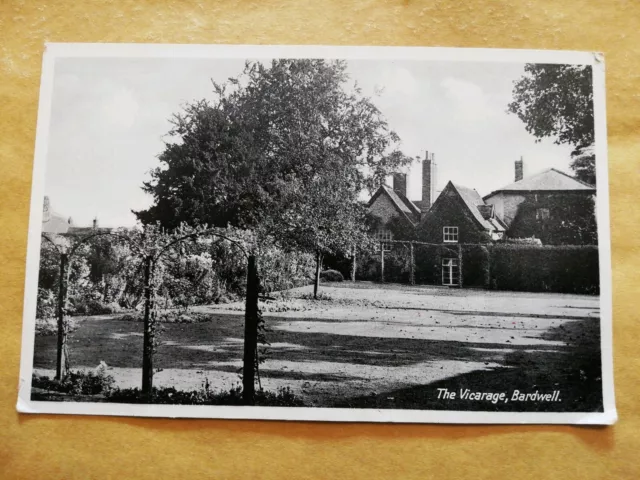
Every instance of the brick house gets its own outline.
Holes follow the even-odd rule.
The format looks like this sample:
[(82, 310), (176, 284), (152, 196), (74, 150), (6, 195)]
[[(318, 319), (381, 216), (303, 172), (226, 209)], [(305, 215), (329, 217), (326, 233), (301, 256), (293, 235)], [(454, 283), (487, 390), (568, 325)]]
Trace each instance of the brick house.
[(595, 211), (596, 190), (594, 186), (583, 182), (565, 173), (552, 168), (523, 179), (523, 160), (518, 160), (515, 164), (515, 182), (490, 193), (483, 198), (485, 203), (494, 207), (496, 216), (507, 226), (506, 236), (510, 238), (537, 238), (544, 244), (570, 244), (574, 245), (597, 244), (597, 229)]
[(418, 228), (418, 238), (422, 241), (433, 243), (487, 243), (503, 238), (506, 227), (496, 215), (494, 207), (485, 203), (476, 190), (456, 184), (450, 181), (443, 190), (431, 208), (424, 216)]
[[(441, 244), (441, 247), (431, 249), (430, 258), (422, 260), (433, 264), (429, 267), (436, 276), (432, 278), (431, 282), (451, 286), (460, 284), (460, 272), (462, 260), (462, 244), (485, 244), (501, 239), (504, 235), (506, 227), (495, 214), (494, 207), (485, 203), (476, 190), (456, 184), (450, 181), (443, 190), (431, 208), (424, 216), (417, 230), (417, 236), (420, 241), (435, 244)], [(477, 272), (479, 267), (475, 264), (471, 270)], [(482, 282), (475, 278), (471, 283)], [(470, 265), (465, 264), (465, 273)], [(477, 264), (478, 258), (474, 257), (473, 261)]]
[(422, 200), (411, 201), (407, 196), (407, 176), (403, 173), (395, 173), (392, 178), (393, 186), (382, 185), (376, 191), (367, 204), (369, 214), (377, 220), (378, 224), (376, 236), (385, 249), (390, 249), (390, 245), (383, 242), (394, 239), (391, 224), (409, 229), (413, 229), (420, 223), (421, 219), (431, 206), (434, 198), (435, 190), (435, 156), (426, 152), (425, 158), (422, 163)]
[(385, 250), (391, 250), (391, 245), (383, 242), (393, 239), (394, 232), (404, 235), (400, 227), (405, 226), (406, 237), (424, 243), (416, 250), (417, 262), (422, 268), (422, 282), (449, 285), (460, 285), (460, 268), (464, 271), (465, 285), (484, 285), (482, 268), (489, 250), (483, 245), (507, 239), (534, 238), (545, 245), (597, 245), (597, 233), (595, 211), (595, 187), (553, 168), (524, 179), (524, 163), (522, 159), (515, 161), (515, 182), (482, 197), (476, 190), (449, 182), (434, 202), (435, 176), (433, 157), (428, 154), (423, 165), (422, 190), (422, 201), (410, 201), (406, 194), (406, 175), (396, 173), (393, 178), (393, 189), (382, 185), (368, 203), (369, 212), (380, 221), (377, 236)]

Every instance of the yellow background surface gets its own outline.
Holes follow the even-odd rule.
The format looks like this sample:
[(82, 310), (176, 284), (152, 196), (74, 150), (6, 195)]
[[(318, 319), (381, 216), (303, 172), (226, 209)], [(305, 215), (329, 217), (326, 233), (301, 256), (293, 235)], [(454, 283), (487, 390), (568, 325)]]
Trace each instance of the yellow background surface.
[[(640, 161), (640, 2), (636, 0), (582, 1), (462, 1), (363, 0), (359, 2), (281, 1), (93, 1), (45, 2), (0, 0), (0, 402), (0, 478), (280, 478), (378, 478), (543, 479), (640, 478), (640, 324), (637, 305), (639, 294)], [(18, 415), (15, 411), (18, 377), (28, 213), (42, 53), (44, 42), (124, 42), (447, 46), (592, 50), (606, 53), (613, 259), (615, 379), (619, 421), (614, 427), (598, 428), (559, 426), (460, 426), (325, 424), (275, 422), (68, 417)]]

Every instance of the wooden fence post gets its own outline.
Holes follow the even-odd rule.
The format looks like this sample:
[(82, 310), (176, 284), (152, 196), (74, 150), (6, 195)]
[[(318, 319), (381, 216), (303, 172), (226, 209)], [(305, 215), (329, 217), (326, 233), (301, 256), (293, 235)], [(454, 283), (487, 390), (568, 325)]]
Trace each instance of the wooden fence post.
[(462, 245), (458, 244), (458, 259), (459, 279), (459, 287), (462, 288), (463, 286), (463, 260), (462, 249)]
[(61, 380), (67, 375), (68, 371), (67, 338), (67, 326), (65, 321), (68, 280), (68, 260), (69, 258), (67, 253), (60, 253), (59, 286), (57, 304), (57, 345), (56, 368), (56, 379)]
[(414, 247), (413, 242), (410, 242), (410, 283), (411, 285), (415, 285), (415, 272), (414, 253)]
[(258, 296), (259, 284), (256, 261), (255, 255), (250, 255), (248, 259), (246, 299), (245, 310), (245, 330), (244, 347), (243, 370), (243, 403), (246, 405), (253, 405), (255, 401), (255, 373), (256, 357), (258, 334)]
[(153, 319), (152, 319), (154, 304), (154, 297), (152, 281), (153, 269), (153, 260), (151, 256), (146, 256), (144, 260), (144, 327), (143, 350), (142, 379), (142, 394), (148, 403), (152, 403), (153, 375)]

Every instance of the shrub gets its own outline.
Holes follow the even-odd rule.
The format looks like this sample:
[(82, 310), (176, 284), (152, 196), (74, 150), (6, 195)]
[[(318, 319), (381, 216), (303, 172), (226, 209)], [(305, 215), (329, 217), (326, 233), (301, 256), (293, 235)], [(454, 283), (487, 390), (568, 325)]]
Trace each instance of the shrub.
[(320, 278), (322, 281), (331, 282), (340, 282), (344, 281), (344, 279), (343, 274), (336, 270), (325, 270), (320, 273)]
[(32, 387), (52, 391), (77, 395), (89, 395), (106, 394), (112, 389), (115, 381), (114, 378), (106, 373), (106, 366), (102, 363), (95, 371), (69, 371), (66, 377), (59, 381), (45, 376), (34, 375), (32, 381)]
[(106, 303), (100, 300), (86, 296), (78, 296), (70, 299), (69, 313), (73, 315), (85, 315), (89, 316), (94, 315), (103, 315), (117, 313), (121, 310), (120, 306), (116, 303)]
[(38, 289), (36, 312), (36, 319), (48, 319), (52, 318), (56, 316), (57, 304), (57, 297), (51, 289), (39, 288)]
[[(57, 325), (57, 318), (36, 318), (35, 332), (36, 336), (48, 336), (57, 335), (58, 326)], [(75, 331), (77, 328), (78, 323), (75, 319), (67, 317), (65, 320), (67, 324), (67, 332), (69, 333)]]
[[(181, 310), (172, 310), (160, 312), (157, 316), (157, 321), (161, 323), (182, 323), (187, 324), (207, 322), (213, 318), (210, 314), (179, 309)], [(124, 321), (143, 322), (144, 317), (142, 312), (129, 312), (119, 317), (118, 319)]]
[[(228, 391), (212, 391), (206, 381), (202, 388), (198, 390), (186, 391), (177, 390), (173, 387), (161, 388), (154, 388), (152, 392), (152, 403), (157, 404), (190, 405), (229, 405), (238, 406), (243, 405), (241, 386), (232, 388)], [(255, 406), (304, 406), (304, 402), (287, 387), (278, 389), (275, 393), (262, 390), (255, 392)], [(145, 404), (146, 400), (143, 396), (141, 390), (137, 388), (131, 389), (112, 389), (106, 396), (107, 401), (115, 403)]]
[(415, 280), (416, 284), (441, 285), (442, 281), (441, 269), (442, 255), (451, 256), (452, 252), (448, 249), (442, 247), (431, 245), (422, 245), (418, 244), (414, 246), (415, 272)]
[(535, 291), (548, 292), (594, 294), (599, 294), (599, 255), (597, 246), (551, 246), (509, 245), (505, 244), (491, 246), (491, 279), (495, 288), (503, 290)]
[(463, 286), (484, 287), (489, 287), (490, 281), (490, 261), (488, 249), (484, 246), (474, 245), (470, 245), (462, 247), (462, 255), (463, 259), (462, 264), (463, 282)]
[(276, 292), (310, 284), (315, 270), (315, 260), (313, 255), (307, 253), (295, 252), (287, 252), (273, 246), (265, 250), (260, 259), (259, 270), (261, 288), (263, 292)]
[(314, 296), (312, 292), (306, 292), (308, 293), (303, 293), (298, 296), (297, 298), (305, 300), (315, 300), (332, 301), (333, 299), (332, 297), (324, 292), (318, 292), (316, 297), (314, 299)]

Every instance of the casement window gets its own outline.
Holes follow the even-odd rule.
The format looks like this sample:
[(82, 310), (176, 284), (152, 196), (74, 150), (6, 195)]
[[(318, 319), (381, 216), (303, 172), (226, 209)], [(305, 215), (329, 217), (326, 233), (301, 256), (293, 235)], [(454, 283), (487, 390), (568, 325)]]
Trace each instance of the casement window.
[(392, 234), (389, 230), (385, 229), (379, 229), (376, 233), (376, 240), (379, 242), (375, 250), (379, 251), (381, 246), (384, 251), (391, 251), (392, 244), (391, 242), (392, 238)]
[(442, 285), (451, 286), (455, 286), (459, 285), (459, 264), (457, 258), (442, 258)]
[(444, 227), (443, 228), (443, 242), (448, 243), (458, 243), (458, 227), (452, 226), (446, 226)]
[(539, 208), (537, 209), (536, 210), (536, 220), (540, 221), (543, 220), (548, 220), (550, 217), (550, 210), (547, 208)]

